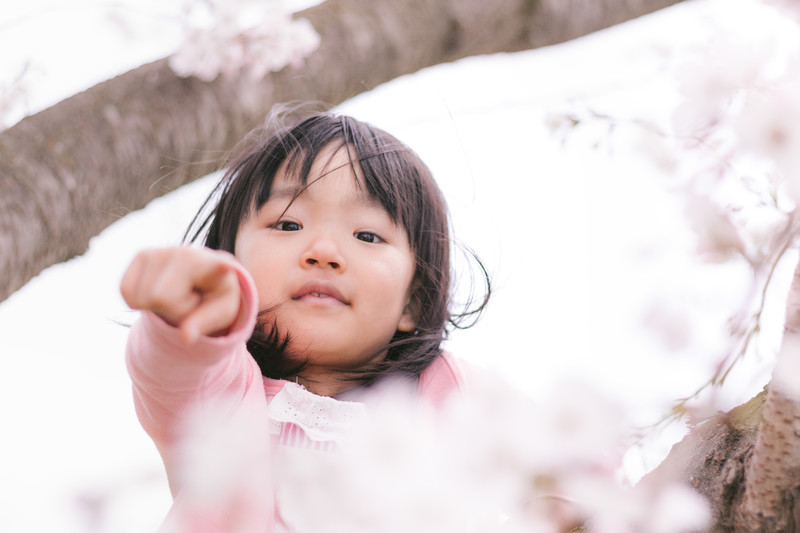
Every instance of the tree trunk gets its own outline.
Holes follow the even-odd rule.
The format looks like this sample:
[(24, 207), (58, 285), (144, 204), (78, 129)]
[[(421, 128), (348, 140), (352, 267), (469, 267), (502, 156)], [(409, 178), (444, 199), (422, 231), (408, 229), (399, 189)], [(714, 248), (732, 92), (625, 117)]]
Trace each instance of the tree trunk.
[(248, 79), (219, 79), (211, 83), (176, 77), (163, 59), (139, 68), (91, 88), (21, 122), (0, 135), (0, 302), (48, 266), (84, 252), (90, 239), (115, 220), (143, 206), (152, 199), (216, 169), (223, 154), (264, 118), (274, 103), (289, 101), (317, 101), (330, 106), (399, 76), (433, 65), (472, 55), (516, 51), (568, 40), (678, 2), (673, 0), (329, 0), (302, 13), (321, 35), (322, 45), (300, 69), (287, 68), (260, 81)]
[(770, 385), (747, 403), (704, 423), (693, 429), (687, 437), (674, 446), (667, 458), (658, 468), (643, 479), (641, 483), (657, 483), (667, 480), (687, 483), (707, 497), (715, 515), (714, 532), (800, 532), (800, 339), (800, 264), (798, 264), (787, 300), (786, 321), (782, 348), (779, 354)]

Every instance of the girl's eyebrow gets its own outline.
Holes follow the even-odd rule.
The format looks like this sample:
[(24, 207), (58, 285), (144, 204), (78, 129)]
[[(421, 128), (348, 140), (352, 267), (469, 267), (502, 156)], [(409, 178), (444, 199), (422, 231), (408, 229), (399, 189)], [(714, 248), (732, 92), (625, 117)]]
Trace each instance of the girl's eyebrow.
[(298, 187), (285, 187), (270, 191), (268, 200), (275, 199), (288, 199), (292, 200), (298, 198), (307, 188), (306, 186)]
[[(311, 184), (294, 186), (282, 187), (270, 192), (268, 201), (286, 199), (293, 201), (297, 200), (302, 194), (312, 190), (313, 182)], [(358, 195), (357, 201), (362, 205), (372, 208), (386, 210), (380, 201), (361, 190)]]

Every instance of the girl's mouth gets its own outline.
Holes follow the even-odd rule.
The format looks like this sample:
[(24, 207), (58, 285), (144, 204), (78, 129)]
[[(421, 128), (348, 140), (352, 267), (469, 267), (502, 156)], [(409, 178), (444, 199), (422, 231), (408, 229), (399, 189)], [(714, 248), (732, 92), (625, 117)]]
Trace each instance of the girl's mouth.
[(351, 305), (337, 288), (330, 283), (318, 281), (313, 281), (303, 285), (301, 288), (292, 295), (292, 300), (296, 301), (300, 300), (312, 303), (322, 303), (329, 305), (340, 303), (346, 305)]

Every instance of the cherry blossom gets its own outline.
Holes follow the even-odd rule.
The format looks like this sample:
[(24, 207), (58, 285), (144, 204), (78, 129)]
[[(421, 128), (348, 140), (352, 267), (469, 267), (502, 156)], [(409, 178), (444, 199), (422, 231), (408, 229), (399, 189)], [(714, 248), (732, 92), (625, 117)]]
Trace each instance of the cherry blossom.
[[(739, 92), (756, 84), (763, 73), (763, 60), (765, 53), (761, 48), (741, 43), (733, 37), (729, 39), (722, 36), (698, 49), (694, 60), (681, 65), (676, 72), (676, 78), (683, 101), (674, 112), (673, 121), (673, 129), (678, 136), (696, 136), (719, 124), (724, 119), (727, 108)], [(725, 65), (725, 68), (710, 68), (710, 65)]]
[(278, 490), (281, 508), (301, 522), (291, 524), (298, 531), (321, 533), (395, 531), (488, 533), (496, 531), (557, 532), (587, 523), (590, 531), (628, 531), (632, 533), (678, 533), (703, 527), (708, 524), (709, 510), (700, 496), (673, 485), (624, 488), (615, 477), (630, 432), (621, 409), (598, 393), (577, 384), (565, 384), (542, 405), (536, 405), (500, 379), (481, 379), (471, 383), (470, 392), (452, 397), (444, 407), (421, 405), (401, 388), (382, 393), (381, 401), (369, 403), (369, 418), (356, 425), (335, 455), (295, 450), (282, 458)]
[(260, 2), (253, 0), (239, 0), (232, 2), (215, 0), (204, 3), (190, 2), (187, 6), (187, 24), (185, 41), (179, 50), (170, 58), (169, 63), (175, 73), (183, 77), (195, 76), (204, 81), (212, 81), (220, 75), (232, 76), (244, 73), (256, 79), (264, 77), (268, 72), (280, 70), (288, 65), (297, 66), (319, 46), (319, 36), (306, 19), (293, 19), (291, 11), (279, 0)]
[(739, 139), (739, 148), (761, 157), (767, 158), (775, 164), (785, 178), (786, 191), (788, 195), (796, 204), (800, 204), (800, 153), (797, 149), (800, 144), (800, 102), (797, 97), (800, 92), (800, 78), (783, 80), (773, 84), (765, 90), (752, 94), (737, 117), (734, 127)]
[(29, 66), (26, 64), (18, 67), (17, 69), (6, 71), (6, 75), (12, 74), (14, 78), (0, 78), (0, 131), (17, 121), (21, 112), (25, 107), (25, 101), (31, 82), (29, 72)]
[(774, 6), (783, 12), (787, 15), (799, 21), (800, 21), (800, 4), (795, 0), (765, 0), (766, 3)]

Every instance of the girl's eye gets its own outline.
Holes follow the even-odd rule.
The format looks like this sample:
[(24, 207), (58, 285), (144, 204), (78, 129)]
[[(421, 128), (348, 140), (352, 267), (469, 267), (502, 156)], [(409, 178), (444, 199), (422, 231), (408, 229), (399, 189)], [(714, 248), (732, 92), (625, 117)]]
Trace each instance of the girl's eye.
[(383, 241), (380, 237), (373, 233), (365, 231), (360, 231), (353, 234), (357, 239), (369, 243), (377, 243)]
[(298, 231), (302, 229), (302, 226), (298, 223), (290, 221), (280, 221), (273, 225), (273, 228), (282, 231)]

